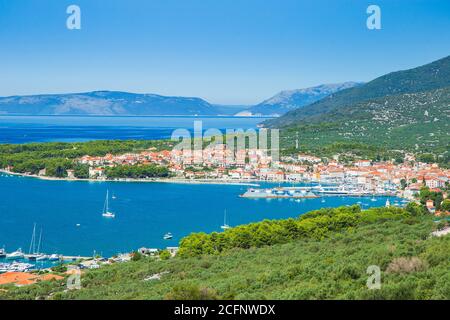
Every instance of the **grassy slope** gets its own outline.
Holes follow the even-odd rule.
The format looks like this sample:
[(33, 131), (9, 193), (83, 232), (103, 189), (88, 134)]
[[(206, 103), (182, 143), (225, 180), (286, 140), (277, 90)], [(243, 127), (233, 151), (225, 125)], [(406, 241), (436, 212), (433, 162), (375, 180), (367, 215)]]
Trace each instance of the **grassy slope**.
[(449, 128), (450, 124), (450, 115), (448, 111), (450, 96), (450, 87), (447, 88), (412, 94), (397, 95), (361, 103), (351, 107), (344, 107), (329, 113), (326, 123), (301, 125), (284, 129), (281, 142), (282, 146), (288, 148), (293, 146), (298, 131), (300, 143), (307, 149), (312, 149), (337, 142), (350, 143), (358, 142), (379, 148), (383, 148), (416, 152), (423, 151), (432, 152), (436, 154), (444, 154), (450, 144)]
[[(12, 289), (7, 293), (0, 293), (0, 298), (31, 299), (38, 297), (47, 297), (51, 291), (54, 299), (162, 299), (174, 292), (174, 288), (208, 288), (216, 292), (218, 298), (239, 299), (382, 299), (450, 299), (450, 237), (440, 238), (428, 238), (433, 224), (428, 217), (414, 224), (406, 223), (412, 220), (392, 221), (368, 225), (343, 233), (336, 233), (330, 238), (321, 241), (313, 240), (306, 240), (256, 249), (234, 250), (218, 256), (208, 256), (185, 259), (177, 258), (167, 261), (144, 260), (122, 264), (118, 264), (87, 272), (82, 279), (82, 290), (63, 293), (64, 287), (57, 283), (48, 283), (17, 289)], [(365, 286), (367, 278), (366, 270), (369, 265), (379, 265), (384, 272), (390, 262), (397, 257), (418, 257), (428, 265), (423, 271), (399, 274), (382, 272), (382, 290), (369, 291)], [(163, 271), (171, 271), (163, 276), (161, 281), (143, 282), (144, 277)]]

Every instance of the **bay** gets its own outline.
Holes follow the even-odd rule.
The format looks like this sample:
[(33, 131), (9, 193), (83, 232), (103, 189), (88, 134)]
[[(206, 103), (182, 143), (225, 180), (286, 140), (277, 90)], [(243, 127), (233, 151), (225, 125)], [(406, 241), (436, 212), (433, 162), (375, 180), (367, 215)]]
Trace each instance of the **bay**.
[(128, 116), (124, 117), (113, 116), (0, 116), (0, 143), (60, 142), (81, 142), (93, 140), (150, 140), (170, 138), (173, 131), (179, 128), (193, 130), (194, 121), (201, 121), (203, 129), (217, 128), (225, 133), (224, 129), (244, 129), (255, 128), (257, 124), (269, 118), (257, 117), (223, 117), (219, 116), (197, 117), (191, 116), (169, 117), (156, 116), (138, 117)]
[[(122, 252), (129, 252), (141, 247), (164, 248), (168, 246), (177, 246), (180, 239), (192, 232), (208, 232), (219, 231), (224, 219), (224, 210), (227, 210), (227, 223), (233, 226), (269, 219), (280, 219), (299, 216), (303, 213), (323, 207), (334, 207), (354, 204), (361, 201), (364, 208), (384, 205), (387, 198), (381, 197), (372, 202), (370, 198), (346, 197), (329, 197), (322, 204), (321, 199), (307, 199), (297, 202), (287, 199), (255, 200), (238, 197), (246, 190), (246, 186), (236, 185), (111, 182), (88, 182), (52, 181), (0, 175), (0, 193), (2, 197), (0, 204), (0, 247), (4, 247), (10, 252), (19, 248), (28, 249), (34, 222), (43, 229), (43, 252), (70, 255), (90, 256), (95, 252), (104, 256), (109, 256)], [(115, 219), (104, 218), (101, 214), (107, 189), (117, 197), (111, 201), (111, 210), (117, 214)], [(174, 238), (168, 241), (162, 239), (166, 232), (173, 232)], [(264, 183), (262, 187), (275, 185)], [(398, 199), (391, 198), (391, 203)]]

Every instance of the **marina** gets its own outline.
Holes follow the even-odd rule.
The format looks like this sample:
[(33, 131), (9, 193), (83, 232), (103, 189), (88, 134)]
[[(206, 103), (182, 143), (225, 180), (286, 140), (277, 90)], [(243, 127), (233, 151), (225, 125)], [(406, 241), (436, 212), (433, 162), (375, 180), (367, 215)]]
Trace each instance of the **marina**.
[(357, 188), (352, 186), (348, 187), (344, 186), (324, 186), (319, 185), (315, 186), (293, 187), (260, 188), (251, 188), (239, 196), (243, 198), (285, 198), (302, 199), (328, 197), (369, 197), (367, 196), (376, 197), (392, 197), (396, 195), (395, 190), (388, 189), (370, 190), (372, 191)]

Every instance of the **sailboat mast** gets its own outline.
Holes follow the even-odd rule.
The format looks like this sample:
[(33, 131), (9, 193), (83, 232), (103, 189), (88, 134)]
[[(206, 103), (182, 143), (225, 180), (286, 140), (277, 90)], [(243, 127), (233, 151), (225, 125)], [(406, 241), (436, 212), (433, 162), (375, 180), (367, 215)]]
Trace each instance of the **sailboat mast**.
[(106, 212), (109, 212), (109, 190), (107, 190), (106, 201)]
[(37, 252), (35, 253), (40, 253), (41, 242), (42, 238), (42, 229), (41, 227), (39, 239)]
[(29, 253), (29, 254), (34, 253), (35, 247), (35, 232), (36, 224), (35, 222), (33, 229), (33, 231), (30, 244)]

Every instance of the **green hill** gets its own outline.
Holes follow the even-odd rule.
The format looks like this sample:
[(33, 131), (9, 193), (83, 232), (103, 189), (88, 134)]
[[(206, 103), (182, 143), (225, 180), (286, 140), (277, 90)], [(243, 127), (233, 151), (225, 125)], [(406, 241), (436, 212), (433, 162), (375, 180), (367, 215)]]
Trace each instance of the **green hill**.
[(267, 121), (265, 124), (271, 127), (282, 127), (295, 124), (304, 123), (328, 121), (331, 112), (335, 111), (336, 109), (345, 107), (353, 109), (360, 107), (356, 104), (360, 102), (383, 97), (408, 93), (414, 93), (448, 87), (450, 86), (450, 56), (444, 58), (428, 64), (413, 69), (395, 72), (382, 76), (361, 86), (348, 89), (338, 92), (328, 97), (310, 105), (290, 112), (279, 118)]
[[(405, 210), (380, 208), (360, 212), (354, 207), (338, 209), (325, 209), (313, 212), (299, 219), (285, 220), (258, 223), (242, 227), (241, 232), (229, 230), (228, 237), (234, 240), (239, 233), (242, 239), (248, 238), (269, 241), (277, 241), (277, 226), (284, 225), (291, 234), (298, 234), (297, 238), (284, 243), (268, 245), (253, 243), (259, 246), (246, 249), (229, 247), (220, 253), (180, 257), (164, 260), (145, 258), (127, 263), (115, 264), (86, 272), (81, 278), (82, 289), (69, 291), (59, 282), (45, 282), (22, 288), (5, 287), (0, 292), (0, 299), (246, 299), (450, 299), (450, 276), (448, 272), (450, 265), (450, 237), (434, 238), (429, 236), (435, 225), (429, 216), (411, 216)], [(382, 272), (380, 290), (368, 290), (366, 284), (368, 277), (367, 268), (373, 265), (379, 266)], [(143, 280), (155, 274), (162, 274), (160, 280)], [(355, 225), (350, 214), (364, 219)], [(244, 233), (252, 230), (260, 233)], [(197, 239), (194, 234), (189, 240)], [(266, 227), (271, 224), (275, 229)], [(212, 234), (206, 237), (217, 237)], [(328, 232), (322, 233), (326, 227)]]
[[(329, 148), (334, 144), (347, 144), (351, 146), (358, 143), (378, 149), (399, 150), (420, 153), (431, 152), (442, 161), (449, 158), (448, 150), (450, 145), (450, 87), (423, 92), (394, 95), (362, 102), (352, 105), (334, 109), (326, 113), (326, 121), (305, 123), (301, 120), (298, 125), (290, 125), (282, 130), (282, 146), (286, 148), (292, 148), (297, 134), (303, 149), (322, 154), (321, 150)], [(337, 149), (331, 151), (328, 155), (341, 151), (346, 151)]]

